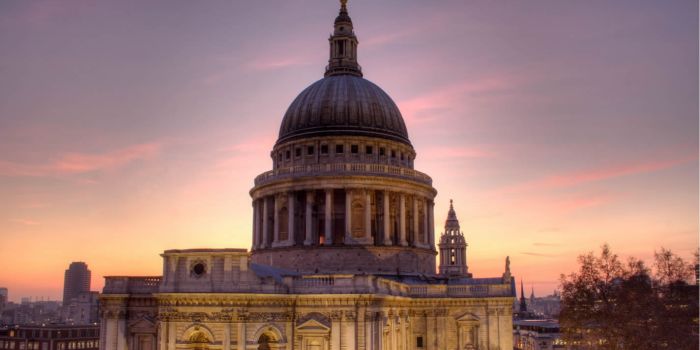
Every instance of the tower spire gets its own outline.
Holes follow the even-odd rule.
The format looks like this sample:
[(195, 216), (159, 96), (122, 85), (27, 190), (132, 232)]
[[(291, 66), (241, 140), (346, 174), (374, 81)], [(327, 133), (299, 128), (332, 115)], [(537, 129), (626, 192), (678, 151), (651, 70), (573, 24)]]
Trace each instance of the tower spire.
[(521, 279), (521, 290), (520, 305), (519, 310), (522, 314), (523, 313), (527, 312), (527, 307), (526, 300), (524, 292), (524, 286), (522, 278)]
[(463, 276), (469, 276), (466, 255), (467, 244), (463, 234), (460, 230), (460, 226), (453, 205), (453, 201), (450, 199), (450, 206), (445, 224), (445, 230), (442, 235), (440, 240), (439, 247), (441, 259), (440, 268), (440, 273), (444, 275)]
[(347, 75), (362, 76), (361, 68), (357, 62), (357, 51), (358, 41), (353, 30), (353, 24), (347, 9), (347, 0), (340, 0), (340, 8), (339, 13), (334, 22), (334, 33), (329, 37), (330, 51), (330, 55), (327, 67), (326, 65), (325, 77), (337, 75)]

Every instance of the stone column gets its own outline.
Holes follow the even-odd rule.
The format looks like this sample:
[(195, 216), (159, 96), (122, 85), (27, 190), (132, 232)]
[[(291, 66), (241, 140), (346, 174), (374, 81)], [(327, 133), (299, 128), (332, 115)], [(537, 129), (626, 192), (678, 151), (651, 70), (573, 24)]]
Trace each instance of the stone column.
[(396, 325), (397, 327), (396, 321), (396, 317), (397, 316), (393, 315), (389, 324), (390, 324), (390, 328), (391, 346), (393, 348), (399, 350), (398, 337), (396, 330)]
[(373, 345), (373, 336), (372, 332), (374, 325), (374, 317), (369, 312), (365, 312), (364, 325), (364, 331), (365, 335), (364, 339), (365, 349), (368, 350), (374, 350)]
[(168, 348), (169, 350), (177, 348), (176, 347), (176, 326), (177, 326), (175, 322), (169, 321), (168, 324)]
[(109, 317), (103, 317), (101, 321), (101, 328), (104, 328), (105, 337), (99, 341), (104, 344), (99, 348), (106, 350), (116, 350), (117, 339), (116, 338), (117, 319)]
[(305, 224), (305, 236), (304, 245), (311, 245), (313, 242), (313, 231), (312, 222), (314, 194), (313, 191), (306, 191), (306, 201)]
[(125, 315), (119, 315), (119, 318), (117, 322), (117, 345), (116, 350), (127, 350), (128, 348), (127, 344), (126, 323)]
[(355, 319), (346, 315), (346, 319), (344, 319), (341, 325), (341, 333), (342, 331), (341, 340), (341, 346), (347, 349), (357, 349), (356, 336)]
[(263, 203), (263, 207), (262, 234), (262, 241), (260, 245), (261, 248), (267, 248), (268, 243), (269, 239), (269, 206), (267, 198), (263, 197), (262, 199)]
[(344, 243), (349, 245), (352, 241), (352, 202), (353, 190), (346, 187), (345, 192), (345, 236)]
[(325, 236), (324, 245), (332, 245), (332, 221), (331, 223), (332, 217), (332, 189), (326, 189), (325, 192)]
[[(251, 250), (254, 250), (259, 247), (257, 246), (258, 240), (258, 233), (256, 229), (255, 231), (255, 226), (256, 226), (258, 222), (257, 217), (257, 211), (255, 207), (255, 199), (253, 199), (253, 241), (252, 245)], [(165, 278), (165, 276), (162, 277)]]
[(413, 231), (412, 244), (415, 248), (415, 246), (419, 246), (419, 240), (420, 230), (421, 232), (419, 225), (419, 201), (417, 196), (413, 196)]
[(428, 208), (428, 216), (429, 218), (428, 223), (429, 221), (428, 228), (428, 236), (429, 244), (430, 248), (433, 248), (435, 244), (434, 225), (434, 202), (430, 201)]
[(225, 323), (224, 326), (224, 332), (222, 341), (223, 345), (222, 350), (230, 350), (231, 348), (231, 323)]
[(257, 249), (260, 241), (259, 222), (259, 213), (258, 200), (256, 199), (257, 200), (253, 200), (253, 237), (252, 248), (253, 250)]
[(384, 191), (383, 203), (384, 211), (383, 219), (384, 233), (384, 245), (392, 245), (391, 234), (391, 225), (390, 220), (391, 216), (390, 209), (390, 196), (388, 191)]
[(375, 329), (376, 343), (376, 349), (380, 350), (389, 347), (385, 347), (384, 336), (384, 329), (383, 318), (384, 318), (383, 314), (379, 315), (374, 323)]
[(372, 213), (371, 206), (371, 191), (366, 189), (365, 194), (365, 243), (373, 243), (371, 231), (372, 229), (371, 225), (372, 221), (371, 214)]
[(245, 322), (244, 320), (240, 320), (238, 324), (237, 335), (237, 350), (245, 350), (246, 348), (246, 329)]
[(428, 211), (429, 211), (427, 198), (422, 201), (423, 205), (423, 214), (424, 218), (423, 225), (423, 229), (422, 233), (424, 242), (423, 240), (422, 244), (428, 247), (429, 243), (429, 237), (428, 239), (429, 231), (429, 220)]
[(291, 190), (288, 194), (288, 238), (287, 242), (282, 242), (288, 245), (293, 245), (295, 241), (295, 192)]
[(167, 350), (167, 345), (168, 345), (167, 341), (168, 337), (167, 336), (168, 322), (163, 320), (160, 324), (158, 331), (159, 341), (158, 340), (159, 350)]
[(274, 234), (273, 238), (272, 247), (274, 247), (278, 245), (280, 241), (279, 238), (279, 212), (280, 208), (278, 195), (274, 195), (276, 196), (273, 196), (274, 201), (273, 222), (273, 230)]
[(405, 194), (401, 193), (400, 196), (400, 224), (399, 226), (400, 240), (399, 244), (403, 246), (407, 246), (406, 235), (406, 198)]
[(436, 350), (436, 345), (437, 339), (436, 341), (437, 332), (435, 318), (433, 311), (429, 311), (426, 317), (426, 330), (427, 330), (425, 334), (426, 338), (425, 346), (426, 350)]
[(341, 349), (341, 336), (340, 317), (336, 318), (332, 318), (331, 323), (331, 337), (330, 342), (331, 340), (330, 348), (333, 349)]

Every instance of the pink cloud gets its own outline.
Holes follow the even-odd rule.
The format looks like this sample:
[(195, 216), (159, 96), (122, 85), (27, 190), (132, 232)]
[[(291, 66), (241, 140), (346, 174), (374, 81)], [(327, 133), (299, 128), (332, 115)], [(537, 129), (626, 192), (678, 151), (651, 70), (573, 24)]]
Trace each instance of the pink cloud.
[(490, 158), (496, 156), (496, 152), (486, 147), (482, 147), (452, 146), (453, 147), (445, 146), (440, 147), (429, 147), (420, 151), (420, 156), (429, 159), (449, 159), (472, 158)]
[(555, 200), (550, 203), (549, 204), (553, 207), (553, 211), (569, 212), (574, 211), (580, 209), (594, 207), (602, 205), (608, 203), (612, 201), (612, 196), (592, 195), (581, 197), (566, 198)]
[(255, 60), (249, 63), (247, 66), (255, 70), (272, 70), (281, 69), (294, 66), (308, 65), (313, 62), (307, 57), (286, 57), (288, 58), (277, 59)]
[(497, 92), (512, 88), (515, 84), (514, 80), (503, 77), (490, 77), (472, 81), (460, 82), (437, 89), (416, 97), (398, 102), (402, 114), (407, 121), (413, 123), (424, 123), (433, 121), (436, 117), (436, 111), (445, 110), (455, 110), (461, 108), (465, 103), (466, 96)]
[(509, 192), (528, 191), (553, 188), (565, 188), (608, 179), (637, 174), (657, 171), (694, 161), (698, 159), (697, 155), (693, 155), (667, 160), (658, 160), (627, 164), (613, 167), (587, 170), (558, 175), (554, 175), (506, 188), (501, 191), (505, 192)]
[(158, 143), (148, 143), (135, 145), (114, 151), (102, 154), (68, 153), (61, 155), (55, 160), (47, 164), (23, 164), (5, 161), (0, 161), (0, 176), (34, 176), (38, 177), (77, 174), (105, 170), (114, 169), (136, 160), (151, 158), (157, 155), (160, 151), (161, 145)]
[(371, 47), (384, 45), (388, 43), (396, 41), (403, 38), (411, 37), (415, 34), (416, 30), (407, 30), (405, 31), (401, 31), (390, 33), (384, 33), (377, 35), (364, 38), (360, 41), (360, 45), (364, 47)]
[(40, 223), (36, 221), (27, 219), (13, 219), (9, 220), (9, 221), (14, 223), (29, 226), (33, 226), (40, 225)]

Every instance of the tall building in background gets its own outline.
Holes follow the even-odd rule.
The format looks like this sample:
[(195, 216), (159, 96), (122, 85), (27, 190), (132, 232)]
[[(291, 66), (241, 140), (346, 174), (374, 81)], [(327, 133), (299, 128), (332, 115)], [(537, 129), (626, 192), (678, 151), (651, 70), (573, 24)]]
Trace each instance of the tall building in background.
[(436, 193), (430, 177), (414, 169), (415, 151), (398, 107), (382, 89), (364, 78), (357, 60), (358, 42), (344, 0), (329, 40), (330, 56), (324, 77), (303, 90), (289, 107), (281, 123), (278, 140), (271, 149), (272, 169), (256, 177), (251, 191), (253, 215), (252, 249), (202, 249), (170, 250), (163, 252), (163, 275), (150, 277), (124, 276), (107, 277), (101, 298), (101, 350), (185, 350), (190, 349), (235, 350), (270, 349), (302, 350), (402, 350), (411, 349), (512, 350), (512, 304), (515, 299), (515, 287), (507, 258), (503, 276), (488, 278), (473, 278), (466, 270), (466, 244), (452, 207), (448, 216), (444, 249), (453, 253), (440, 274), (437, 270), (433, 210)]
[(0, 287), (0, 312), (3, 310), (6, 304), (9, 300), (8, 288)]
[(83, 262), (72, 262), (69, 267), (65, 272), (64, 282), (63, 301), (64, 305), (68, 303), (73, 299), (76, 299), (80, 293), (90, 292), (91, 271), (88, 268), (87, 264)]

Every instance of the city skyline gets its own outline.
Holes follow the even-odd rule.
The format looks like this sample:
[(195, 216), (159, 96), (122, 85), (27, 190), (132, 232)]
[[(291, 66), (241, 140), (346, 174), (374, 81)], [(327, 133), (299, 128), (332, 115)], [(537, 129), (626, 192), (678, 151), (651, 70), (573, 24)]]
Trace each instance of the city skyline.
[[(513, 274), (541, 296), (556, 288), (558, 275), (576, 270), (576, 257), (607, 242), (617, 254), (649, 260), (656, 248), (668, 247), (688, 260), (698, 245), (697, 3), (616, 2), (566, 3), (542, 1), (525, 4), (446, 2), (439, 7), (417, 2), (349, 2), (357, 28), (359, 60), (367, 79), (381, 85), (400, 107), (417, 155), (415, 168), (430, 175), (438, 192), (435, 211), (436, 235), (441, 233), (451, 198), (466, 237), (468, 269), (477, 277), (502, 274), (505, 256), (511, 257)], [(328, 18), (337, 11), (337, 2), (306, 1), (300, 2), (195, 5), (187, 2), (151, 3), (93, 3), (9, 2), (0, 5), (0, 41), (12, 49), (0, 53), (0, 94), (0, 196), (10, 199), (0, 203), (0, 263), (18, 268), (0, 271), (0, 285), (8, 287), (13, 301), (32, 294), (60, 297), (63, 271), (70, 261), (85, 261), (93, 271), (92, 288), (100, 290), (105, 274), (161, 275), (161, 251), (187, 247), (250, 248), (252, 216), (249, 193), (254, 177), (270, 168), (269, 154), (286, 108), (300, 90), (322, 77), (327, 55)]]

